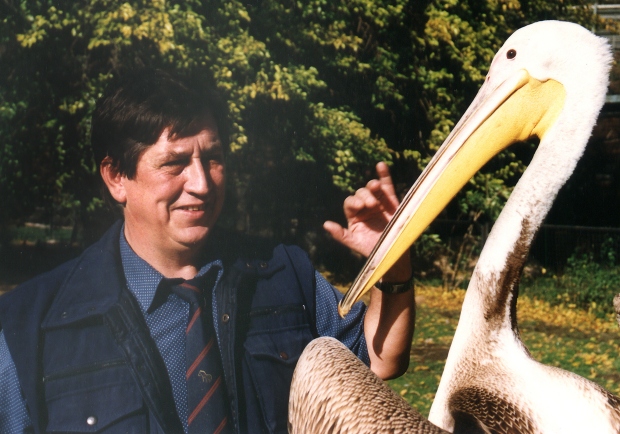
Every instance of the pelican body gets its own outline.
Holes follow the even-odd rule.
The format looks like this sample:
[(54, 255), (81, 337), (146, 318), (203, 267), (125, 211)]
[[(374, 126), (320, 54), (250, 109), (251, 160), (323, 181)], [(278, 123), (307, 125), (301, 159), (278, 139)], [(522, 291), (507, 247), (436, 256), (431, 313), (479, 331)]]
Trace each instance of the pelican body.
[(308, 345), (302, 354), (295, 369), (289, 403), (289, 434), (362, 434), (399, 433), (436, 434), (447, 433), (430, 423), (416, 411), (400, 396), (396, 394), (345, 346), (336, 339), (329, 337), (322, 337), (314, 340)]
[(546, 20), (517, 30), (496, 53), (484, 83), (474, 101), (406, 196), (359, 275), (339, 306), (341, 316), (388, 270), (472, 176), (496, 154), (513, 143), (536, 136), (541, 140), (534, 157), (516, 186), (487, 240), (468, 287), (459, 322), (429, 418), (432, 423), (450, 432), (519, 433), (620, 433), (620, 400), (594, 383), (567, 371), (543, 365), (533, 360), (520, 338), (517, 326), (516, 305), (520, 275), (533, 238), (561, 188), (573, 171), (585, 148), (605, 98), (612, 55), (608, 42), (573, 23)]

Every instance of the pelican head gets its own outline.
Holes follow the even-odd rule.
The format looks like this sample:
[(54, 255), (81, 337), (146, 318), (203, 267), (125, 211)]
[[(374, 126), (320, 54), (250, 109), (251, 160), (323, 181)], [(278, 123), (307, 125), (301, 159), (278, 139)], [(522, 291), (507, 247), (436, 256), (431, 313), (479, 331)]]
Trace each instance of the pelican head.
[[(543, 201), (536, 208), (531, 218), (534, 226), (547, 212), (560, 187), (570, 175), (585, 146), (604, 100), (607, 88), (609, 69), (612, 59), (607, 41), (572, 23), (556, 21), (545, 21), (529, 25), (515, 32), (505, 43), (496, 54), (483, 84), (473, 102), (406, 196), (353, 284), (339, 305), (339, 311), (342, 316), (346, 315), (353, 304), (381, 278), (421, 234), (472, 176), (495, 155), (512, 144), (536, 136), (541, 141), (530, 166), (539, 166), (535, 176), (546, 179), (539, 189), (534, 181), (526, 184), (534, 189), (529, 199)], [(528, 177), (529, 168), (521, 179)]]

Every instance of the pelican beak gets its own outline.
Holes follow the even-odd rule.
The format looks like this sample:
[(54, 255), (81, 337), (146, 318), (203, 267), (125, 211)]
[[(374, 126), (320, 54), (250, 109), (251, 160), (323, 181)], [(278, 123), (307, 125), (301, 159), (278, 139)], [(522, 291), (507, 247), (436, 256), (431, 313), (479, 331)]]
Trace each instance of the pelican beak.
[(553, 80), (540, 81), (534, 78), (525, 70), (520, 70), (497, 84), (488, 79), (481, 88), (473, 102), (407, 194), (383, 233), (357, 278), (337, 307), (340, 315), (344, 317), (355, 303), (384, 275), (415, 241), (473, 175), (494, 156), (513, 143), (535, 136), (541, 138), (553, 125), (564, 105), (565, 93), (563, 85)]

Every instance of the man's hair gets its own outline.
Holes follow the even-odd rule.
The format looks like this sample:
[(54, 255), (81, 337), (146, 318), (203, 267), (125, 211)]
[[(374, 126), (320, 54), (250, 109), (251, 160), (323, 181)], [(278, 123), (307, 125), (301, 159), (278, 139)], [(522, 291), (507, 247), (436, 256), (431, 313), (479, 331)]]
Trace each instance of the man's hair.
[[(228, 140), (226, 116), (227, 112), (225, 104), (206, 86), (196, 80), (185, 80), (160, 70), (148, 69), (140, 69), (123, 75), (112, 81), (98, 101), (92, 116), (91, 133), (91, 143), (97, 168), (107, 156), (111, 159), (111, 163), (120, 173), (131, 179), (135, 176), (139, 157), (150, 146), (156, 143), (165, 129), (169, 129), (168, 140), (192, 136), (209, 127), (215, 122), (223, 148), (228, 148)], [(112, 199), (105, 187), (104, 194), (108, 200)]]

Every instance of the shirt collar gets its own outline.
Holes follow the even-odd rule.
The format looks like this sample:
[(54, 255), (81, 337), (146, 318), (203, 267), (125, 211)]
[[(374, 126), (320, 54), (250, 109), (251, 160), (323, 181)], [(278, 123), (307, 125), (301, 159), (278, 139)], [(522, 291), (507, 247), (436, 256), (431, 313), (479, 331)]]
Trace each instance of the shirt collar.
[[(120, 247), (121, 259), (125, 276), (129, 290), (134, 294), (143, 312), (149, 312), (160, 306), (166, 300), (157, 300), (161, 297), (156, 297), (157, 290), (164, 277), (147, 262), (135, 253), (125, 238), (123, 225), (120, 234)], [(214, 287), (222, 276), (223, 268), (221, 260), (217, 259), (203, 265), (195, 277), (198, 277), (206, 273), (214, 266), (218, 267), (218, 273)]]

